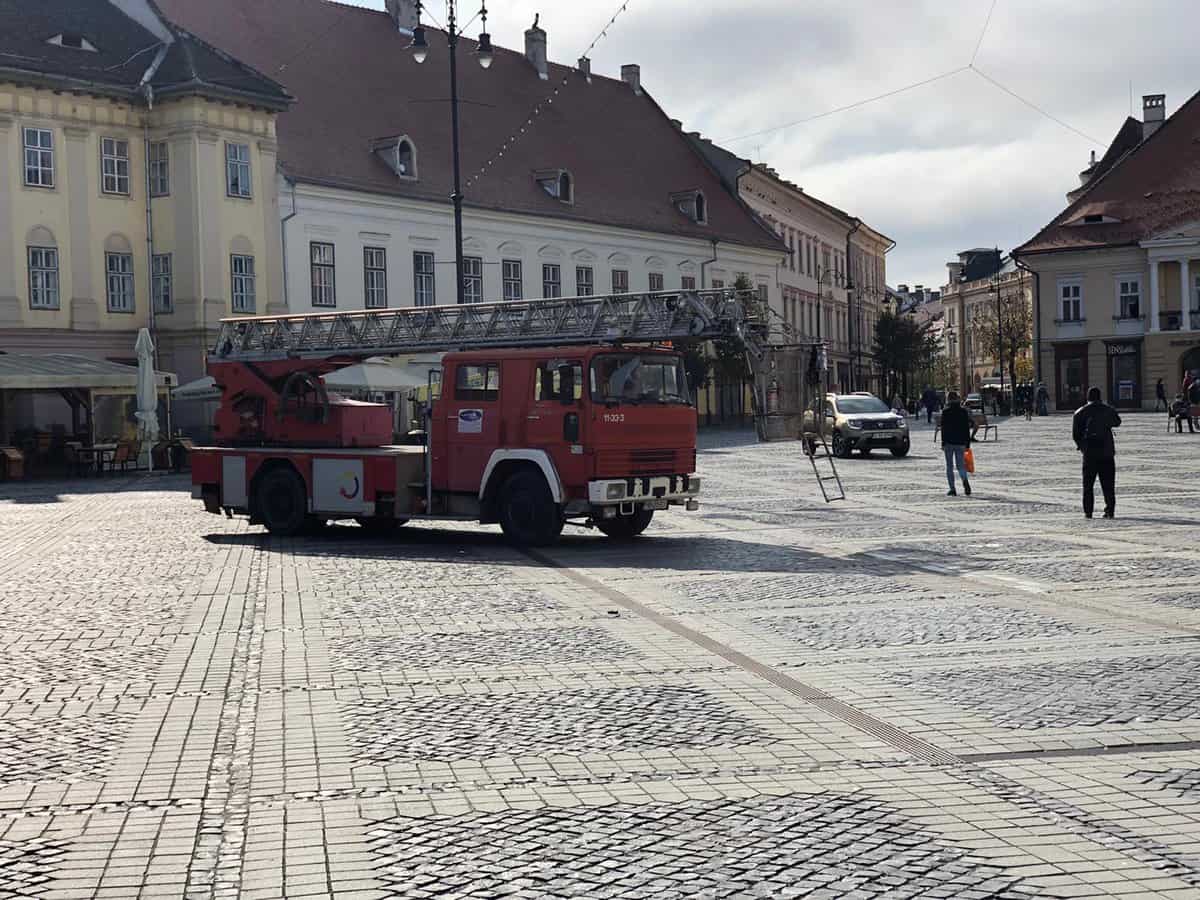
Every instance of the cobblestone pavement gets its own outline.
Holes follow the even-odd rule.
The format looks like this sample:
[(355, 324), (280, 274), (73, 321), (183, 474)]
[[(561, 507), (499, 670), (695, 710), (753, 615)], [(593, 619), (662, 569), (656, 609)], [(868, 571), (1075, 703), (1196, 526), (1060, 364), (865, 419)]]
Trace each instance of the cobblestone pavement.
[(1129, 416), (1119, 435), (1118, 519), (1085, 521), (1078, 505), (1079, 464), (1063, 417), (1002, 423), (999, 442), (978, 445), (974, 497), (946, 498), (941, 453), (919, 426), (911, 455), (841, 462), (849, 500), (825, 506), (795, 443), (758, 446), (741, 433), (705, 435), (700, 460), (706, 496), (700, 513), (660, 516), (645, 539), (625, 545), (577, 531), (546, 552), (509, 549), (492, 528), (413, 527), (379, 540), (348, 524), (305, 539), (275, 540), (241, 522), (203, 514), (180, 477), (155, 475), (0, 487), (0, 898), (539, 898), (1200, 897), (1200, 439), (1164, 434), (1158, 416)]

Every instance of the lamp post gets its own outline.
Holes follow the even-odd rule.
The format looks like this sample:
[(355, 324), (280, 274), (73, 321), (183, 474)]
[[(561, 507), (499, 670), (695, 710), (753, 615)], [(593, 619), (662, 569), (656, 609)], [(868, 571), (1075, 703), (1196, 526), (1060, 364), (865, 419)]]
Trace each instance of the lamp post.
[(993, 280), (996, 298), (998, 341), (998, 364), (1000, 376), (999, 392), (1001, 401), (1003, 400), (1004, 363), (1002, 310), (999, 279), (1000, 279), (1000, 252), (997, 247), (995, 251), (997, 268)]
[[(451, 196), (454, 212), (455, 244), (456, 300), (459, 305), (465, 302), (463, 260), (462, 190), (461, 185), (457, 52), (457, 45), (462, 33), (457, 30), (457, 17), (456, 0), (447, 0), (447, 33), (451, 96), (452, 145), (454, 189)], [(424, 27), (420, 21), (422, 6), (421, 0), (417, 0), (416, 8), (417, 18), (411, 46), (414, 60), (420, 65), (428, 57), (429, 47)], [(493, 50), (486, 24), (487, 12), (485, 4), (481, 9), (482, 29), (476, 51), (477, 60), (482, 68), (488, 69), (493, 61)]]

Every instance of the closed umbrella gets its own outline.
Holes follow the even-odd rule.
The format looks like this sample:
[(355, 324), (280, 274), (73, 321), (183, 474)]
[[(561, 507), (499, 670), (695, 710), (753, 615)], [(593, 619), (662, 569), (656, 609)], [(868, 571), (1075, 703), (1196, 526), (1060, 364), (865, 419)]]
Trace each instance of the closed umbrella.
[(135, 346), (138, 363), (137, 387), (136, 398), (137, 407), (135, 415), (138, 421), (139, 438), (147, 456), (147, 468), (152, 469), (152, 448), (158, 437), (159, 429), (157, 414), (157, 390), (153, 357), (154, 345), (148, 329), (140, 328), (138, 334)]

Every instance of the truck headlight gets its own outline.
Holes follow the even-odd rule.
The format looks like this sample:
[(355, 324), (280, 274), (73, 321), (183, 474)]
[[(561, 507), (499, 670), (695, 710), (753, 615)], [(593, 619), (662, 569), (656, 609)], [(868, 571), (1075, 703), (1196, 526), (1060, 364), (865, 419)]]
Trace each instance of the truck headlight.
[(626, 485), (622, 482), (615, 482), (607, 485), (606, 492), (606, 499), (611, 500), (621, 500), (625, 498), (626, 492)]
[(863, 422), (860, 420), (856, 420), (852, 419), (848, 420), (847, 424), (850, 429), (858, 430), (863, 427)]

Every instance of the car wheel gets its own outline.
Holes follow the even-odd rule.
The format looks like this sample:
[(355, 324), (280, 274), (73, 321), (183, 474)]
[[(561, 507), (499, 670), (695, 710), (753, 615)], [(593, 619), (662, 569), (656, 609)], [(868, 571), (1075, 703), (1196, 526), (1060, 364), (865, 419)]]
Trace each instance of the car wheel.
[(901, 445), (891, 448), (890, 451), (893, 456), (898, 458), (902, 458), (908, 455), (910, 448), (910, 442), (906, 440)]
[(846, 459), (850, 457), (852, 450), (850, 444), (840, 432), (834, 432), (832, 442), (832, 451), (835, 456), (842, 459)]
[(501, 527), (506, 537), (517, 546), (541, 546), (553, 543), (561, 533), (563, 522), (558, 505), (554, 502), (544, 478), (541, 474), (526, 470), (512, 475), (503, 485), (499, 499), (499, 518)]
[(272, 534), (287, 536), (297, 535), (306, 529), (309, 523), (307, 508), (307, 493), (304, 481), (294, 469), (289, 466), (272, 469), (261, 478), (254, 493), (259, 518)]
[(629, 540), (641, 534), (650, 524), (653, 518), (654, 510), (640, 508), (632, 516), (620, 516), (614, 519), (604, 520), (597, 523), (597, 528), (604, 534), (610, 538), (618, 540)]

